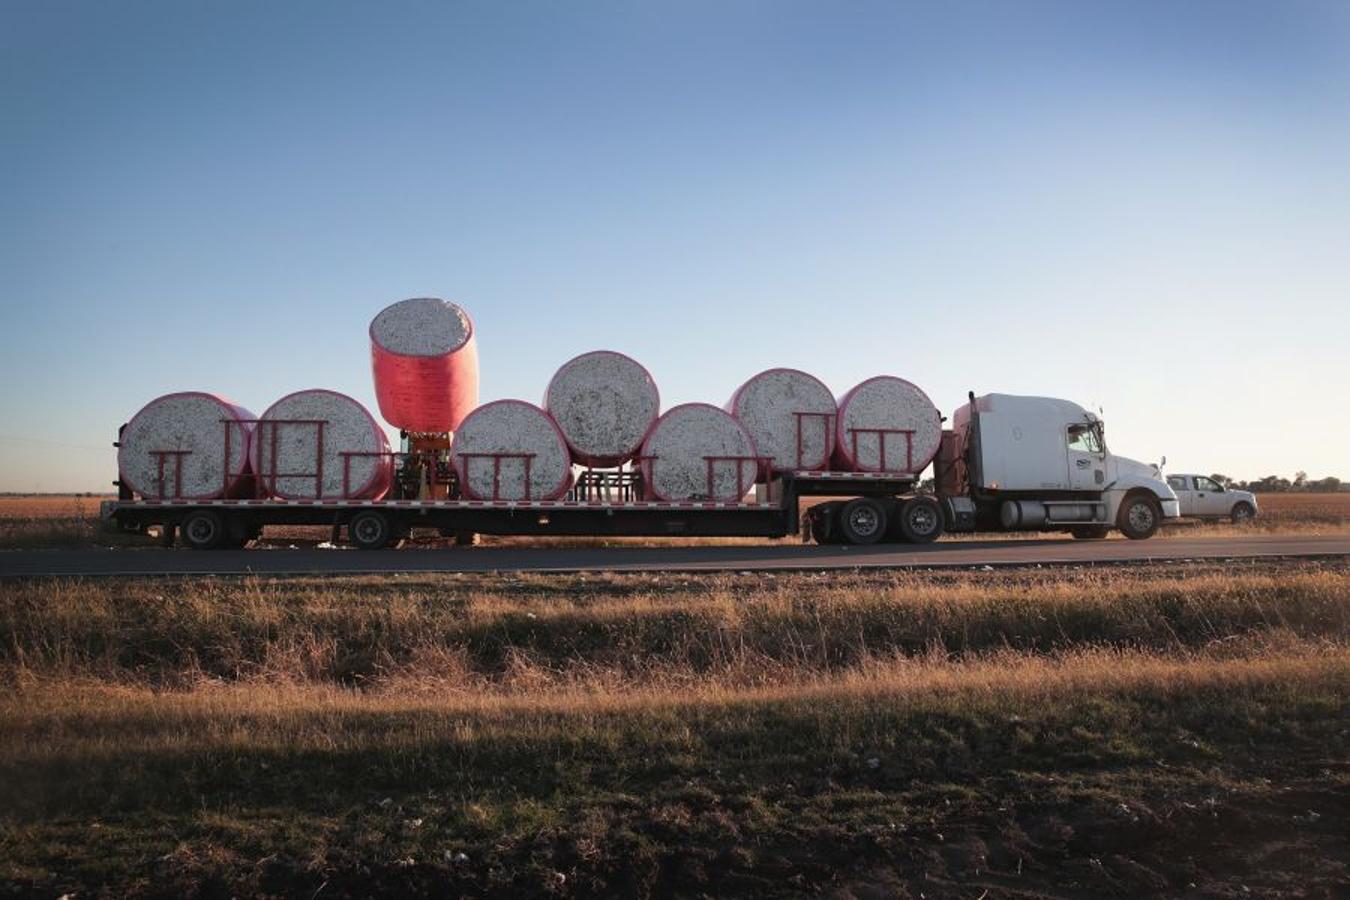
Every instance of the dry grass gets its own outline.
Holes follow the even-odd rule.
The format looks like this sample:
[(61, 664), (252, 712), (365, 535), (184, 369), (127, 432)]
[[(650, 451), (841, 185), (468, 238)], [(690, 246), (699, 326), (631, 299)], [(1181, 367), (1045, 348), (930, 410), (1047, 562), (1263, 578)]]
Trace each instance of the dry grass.
[(765, 575), (441, 576), (269, 579), (37, 580), (0, 583), (0, 884), (22, 893), (156, 896), (743, 895), (1045, 896), (1200, 892), (1240, 896), (1330, 895), (1350, 871), (1343, 823), (1350, 807), (1350, 565), (1269, 563), (1099, 570)]
[(1197, 565), (1178, 569), (1150, 568), (1055, 572), (790, 574), (751, 576), (406, 576), (395, 580), (372, 578), (32, 581), (5, 585), (0, 613), (0, 676), (12, 684), (56, 677), (177, 688), (205, 681), (272, 681), (331, 683), (391, 691), (416, 689), (446, 694), (558, 690), (621, 691), (701, 683), (733, 687), (794, 683), (937, 654), (958, 657), (1008, 651), (1045, 655), (1080, 648), (1162, 651), (1195, 650), (1256, 634), (1278, 633), (1308, 640), (1336, 639), (1350, 631), (1350, 574), (1345, 566)]

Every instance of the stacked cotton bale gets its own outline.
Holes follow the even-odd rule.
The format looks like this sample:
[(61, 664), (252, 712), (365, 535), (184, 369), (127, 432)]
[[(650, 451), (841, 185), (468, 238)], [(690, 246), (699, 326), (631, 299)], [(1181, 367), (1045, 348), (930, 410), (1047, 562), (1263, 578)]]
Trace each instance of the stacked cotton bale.
[[(643, 442), (641, 464), (646, 491), (649, 497), (664, 501), (740, 501), (753, 484), (757, 470), (755, 444), (749, 432), (729, 413), (705, 403), (689, 403), (672, 408), (659, 418)], [(708, 457), (722, 457), (711, 462), (711, 477)]]
[(383, 429), (362, 404), (348, 396), (331, 390), (313, 389), (292, 393), (278, 400), (263, 413), (255, 429), (251, 456), (252, 468), (263, 491), (273, 497), (295, 499), (381, 499), (392, 485), (393, 469), (389, 443)]
[(248, 473), (248, 451), (254, 416), (248, 410), (220, 396), (203, 392), (178, 392), (155, 398), (136, 413), (120, 436), (118, 455), (119, 477), (124, 486), (145, 499), (183, 498), (203, 500), (239, 496), (251, 490), (252, 481)]
[(455, 431), (478, 402), (478, 360), (473, 324), (467, 312), (453, 302), (434, 298), (415, 298), (394, 303), (376, 316), (370, 327), (374, 384), (380, 412), (389, 424), (409, 432), (440, 433)]
[(790, 368), (775, 368), (757, 374), (739, 387), (728, 402), (727, 408), (751, 435), (758, 453), (773, 472), (796, 469), (819, 470), (828, 466), (835, 443), (835, 418), (837, 411), (835, 398), (823, 383), (810, 374)]
[(879, 376), (867, 380), (854, 387), (839, 400), (836, 434), (835, 465), (844, 471), (918, 473), (926, 467), (938, 450), (941, 438), (941, 419), (938, 410), (923, 391), (906, 380), (891, 376)]
[(550, 416), (537, 406), (520, 400), (499, 400), (482, 405), (465, 417), (456, 433), (452, 451), (454, 464), (463, 494), (470, 499), (491, 500), (550, 500), (560, 498), (571, 485), (571, 462), (564, 436)]
[(563, 364), (554, 375), (546, 390), (544, 407), (562, 431), (575, 462), (584, 466), (611, 467), (622, 465), (638, 453), (644, 438), (659, 414), (659, 394), (652, 376), (641, 364), (621, 353), (602, 350), (582, 354)]

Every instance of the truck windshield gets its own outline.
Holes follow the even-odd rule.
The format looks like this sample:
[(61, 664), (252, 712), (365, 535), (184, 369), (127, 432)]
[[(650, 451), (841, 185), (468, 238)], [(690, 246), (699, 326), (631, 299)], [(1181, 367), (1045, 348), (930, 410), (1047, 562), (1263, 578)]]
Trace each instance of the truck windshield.
[(1069, 426), (1067, 430), (1067, 443), (1070, 450), (1089, 453), (1100, 453), (1102, 449), (1102, 442), (1096, 424), (1075, 424)]

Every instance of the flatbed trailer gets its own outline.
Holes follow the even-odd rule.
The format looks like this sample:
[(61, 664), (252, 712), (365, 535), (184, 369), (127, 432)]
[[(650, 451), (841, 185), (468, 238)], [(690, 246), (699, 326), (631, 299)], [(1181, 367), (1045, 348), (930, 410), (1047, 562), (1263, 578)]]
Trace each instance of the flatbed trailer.
[[(561, 500), (395, 499), (154, 499), (129, 497), (103, 503), (103, 515), (128, 531), (143, 531), (157, 526), (168, 544), (178, 535), (186, 546), (201, 549), (241, 546), (260, 535), (265, 526), (326, 526), (360, 548), (377, 549), (394, 544), (415, 528), (436, 529), (446, 537), (476, 534), (509, 535), (702, 537), (732, 536), (778, 538), (797, 533), (825, 542), (873, 543), (890, 540), (930, 541), (961, 524), (951, 503), (915, 493), (916, 476), (906, 473), (848, 473), (824, 471), (789, 471), (756, 488), (754, 501), (667, 501), (598, 499), (575, 487)], [(813, 515), (802, 516), (801, 499), (809, 497), (845, 498), (826, 504), (834, 514), (819, 523)], [(838, 534), (830, 534), (829, 524), (844, 523)]]

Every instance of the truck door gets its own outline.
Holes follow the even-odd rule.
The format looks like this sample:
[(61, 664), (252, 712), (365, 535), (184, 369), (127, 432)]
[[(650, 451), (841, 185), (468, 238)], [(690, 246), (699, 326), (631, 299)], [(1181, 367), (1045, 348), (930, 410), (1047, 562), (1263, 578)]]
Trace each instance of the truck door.
[(1180, 515), (1185, 516), (1192, 516), (1197, 514), (1194, 502), (1194, 495), (1190, 488), (1190, 477), (1176, 475), (1167, 477), (1168, 484), (1178, 496)]
[(1101, 491), (1105, 483), (1105, 455), (1100, 433), (1096, 423), (1071, 423), (1067, 428), (1067, 447), (1068, 481), (1071, 489), (1077, 491)]
[(1227, 515), (1226, 499), (1223, 495), (1223, 491), (1220, 485), (1207, 477), (1197, 476), (1192, 479), (1194, 486), (1193, 499), (1194, 515), (1210, 517)]

